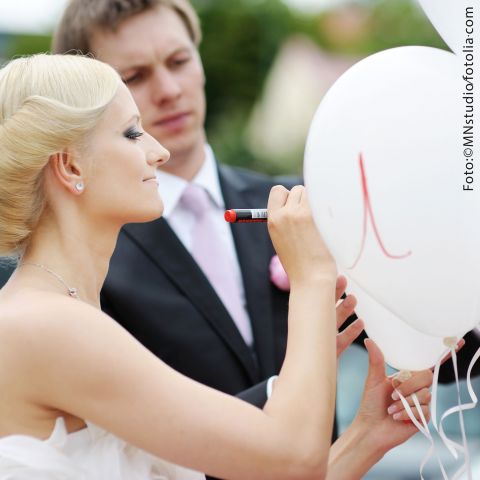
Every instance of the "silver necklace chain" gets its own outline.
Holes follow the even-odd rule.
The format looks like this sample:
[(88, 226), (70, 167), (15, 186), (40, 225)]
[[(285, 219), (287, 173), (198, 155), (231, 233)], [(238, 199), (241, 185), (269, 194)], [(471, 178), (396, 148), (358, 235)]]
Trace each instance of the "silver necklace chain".
[(42, 264), (30, 262), (25, 262), (18, 265), (21, 266), (33, 266), (44, 270), (53, 276), (64, 285), (67, 290), (70, 297), (74, 298), (78, 298), (78, 293), (77, 288), (74, 287), (70, 287), (60, 275), (55, 272), (44, 265)]

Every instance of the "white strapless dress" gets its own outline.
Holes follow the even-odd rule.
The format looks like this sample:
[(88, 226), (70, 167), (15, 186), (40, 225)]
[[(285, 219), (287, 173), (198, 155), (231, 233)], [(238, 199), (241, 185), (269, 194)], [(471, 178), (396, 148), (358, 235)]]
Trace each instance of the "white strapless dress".
[(67, 433), (64, 420), (61, 416), (57, 421), (50, 437), (43, 441), (26, 435), (16, 435), (0, 438), (0, 480), (206, 480), (204, 475), (167, 462), (131, 445), (94, 425), (87, 422), (87, 428), (73, 433)]

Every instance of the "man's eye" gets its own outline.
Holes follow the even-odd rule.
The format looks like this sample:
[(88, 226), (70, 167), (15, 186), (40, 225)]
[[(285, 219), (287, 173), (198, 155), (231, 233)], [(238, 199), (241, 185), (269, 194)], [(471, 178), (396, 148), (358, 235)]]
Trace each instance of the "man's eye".
[(192, 57), (180, 57), (182, 58), (177, 58), (173, 60), (172, 61), (172, 65), (176, 66), (180, 66), (185, 64), (190, 61), (190, 58)]
[(125, 84), (128, 85), (130, 84), (139, 82), (143, 77), (143, 75), (139, 72), (123, 77), (122, 79)]

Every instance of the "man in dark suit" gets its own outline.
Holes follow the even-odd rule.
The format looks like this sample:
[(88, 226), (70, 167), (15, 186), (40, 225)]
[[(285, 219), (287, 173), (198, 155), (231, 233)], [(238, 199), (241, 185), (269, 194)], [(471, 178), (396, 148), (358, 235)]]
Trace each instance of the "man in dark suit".
[[(59, 54), (73, 49), (92, 54), (116, 68), (131, 91), (142, 115), (143, 127), (170, 151), (171, 159), (158, 174), (159, 190), (165, 204), (165, 217), (149, 224), (128, 225), (122, 230), (102, 294), (102, 307), (153, 352), (177, 370), (194, 379), (230, 394), (237, 394), (260, 407), (264, 404), (274, 375), (280, 370), (285, 351), (287, 327), (288, 294), (270, 281), (270, 263), (274, 253), (265, 225), (226, 225), (221, 218), (224, 208), (257, 208), (266, 206), (269, 190), (278, 180), (243, 170), (220, 165), (207, 143), (204, 129), (205, 105), (203, 69), (197, 48), (201, 37), (197, 16), (187, 0), (71, 0), (56, 33), (53, 49)], [(195, 203), (183, 201), (192, 184), (207, 198), (213, 238), (220, 239), (219, 250), (213, 248), (203, 259), (196, 256), (195, 228), (202, 213), (195, 212)], [(209, 262), (217, 268), (226, 262), (232, 277), (231, 299), (210, 274)], [(347, 301), (337, 308), (337, 317), (342, 320), (352, 313), (354, 305)], [(358, 330), (353, 326), (344, 338), (357, 335)], [(228, 302), (233, 299), (237, 301), (236, 308)], [(423, 374), (416, 375), (420, 386)]]
[[(227, 225), (223, 219), (224, 208), (260, 208), (266, 206), (269, 191), (279, 180), (244, 170), (220, 165), (206, 142), (204, 127), (205, 109), (204, 74), (197, 48), (201, 37), (198, 18), (187, 0), (71, 0), (54, 38), (54, 51), (61, 53), (74, 50), (92, 54), (116, 68), (131, 91), (142, 115), (143, 127), (170, 151), (171, 159), (158, 175), (159, 190), (165, 204), (164, 217), (149, 224), (128, 225), (121, 232), (102, 294), (102, 307), (153, 352), (177, 370), (201, 382), (230, 394), (239, 394), (252, 403), (262, 406), (267, 398), (268, 380), (278, 372), (284, 358), (287, 329), (288, 293), (280, 289), (270, 281), (270, 261), (275, 254), (265, 225)], [(220, 250), (207, 251), (207, 261), (227, 264), (233, 275), (231, 296), (238, 298), (237, 307), (232, 307), (206, 267), (195, 257), (193, 231), (199, 215), (183, 204), (183, 194), (192, 183), (207, 194), (214, 235), (221, 240)], [(338, 315), (345, 319), (353, 310), (353, 305), (338, 308)], [(290, 187), (295, 182), (282, 182)], [(354, 327), (352, 335), (358, 334)]]

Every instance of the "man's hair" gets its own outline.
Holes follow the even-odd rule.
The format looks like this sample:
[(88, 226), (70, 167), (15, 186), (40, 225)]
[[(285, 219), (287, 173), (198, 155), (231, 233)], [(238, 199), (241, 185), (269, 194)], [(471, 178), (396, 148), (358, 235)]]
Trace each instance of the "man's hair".
[(198, 47), (201, 40), (201, 32), (199, 18), (188, 0), (70, 0), (58, 25), (53, 38), (52, 49), (54, 53), (78, 53), (87, 54), (92, 53), (90, 42), (91, 36), (95, 31), (104, 30), (115, 32), (122, 22), (136, 15), (159, 6), (164, 6), (175, 11), (183, 22), (193, 42)]

